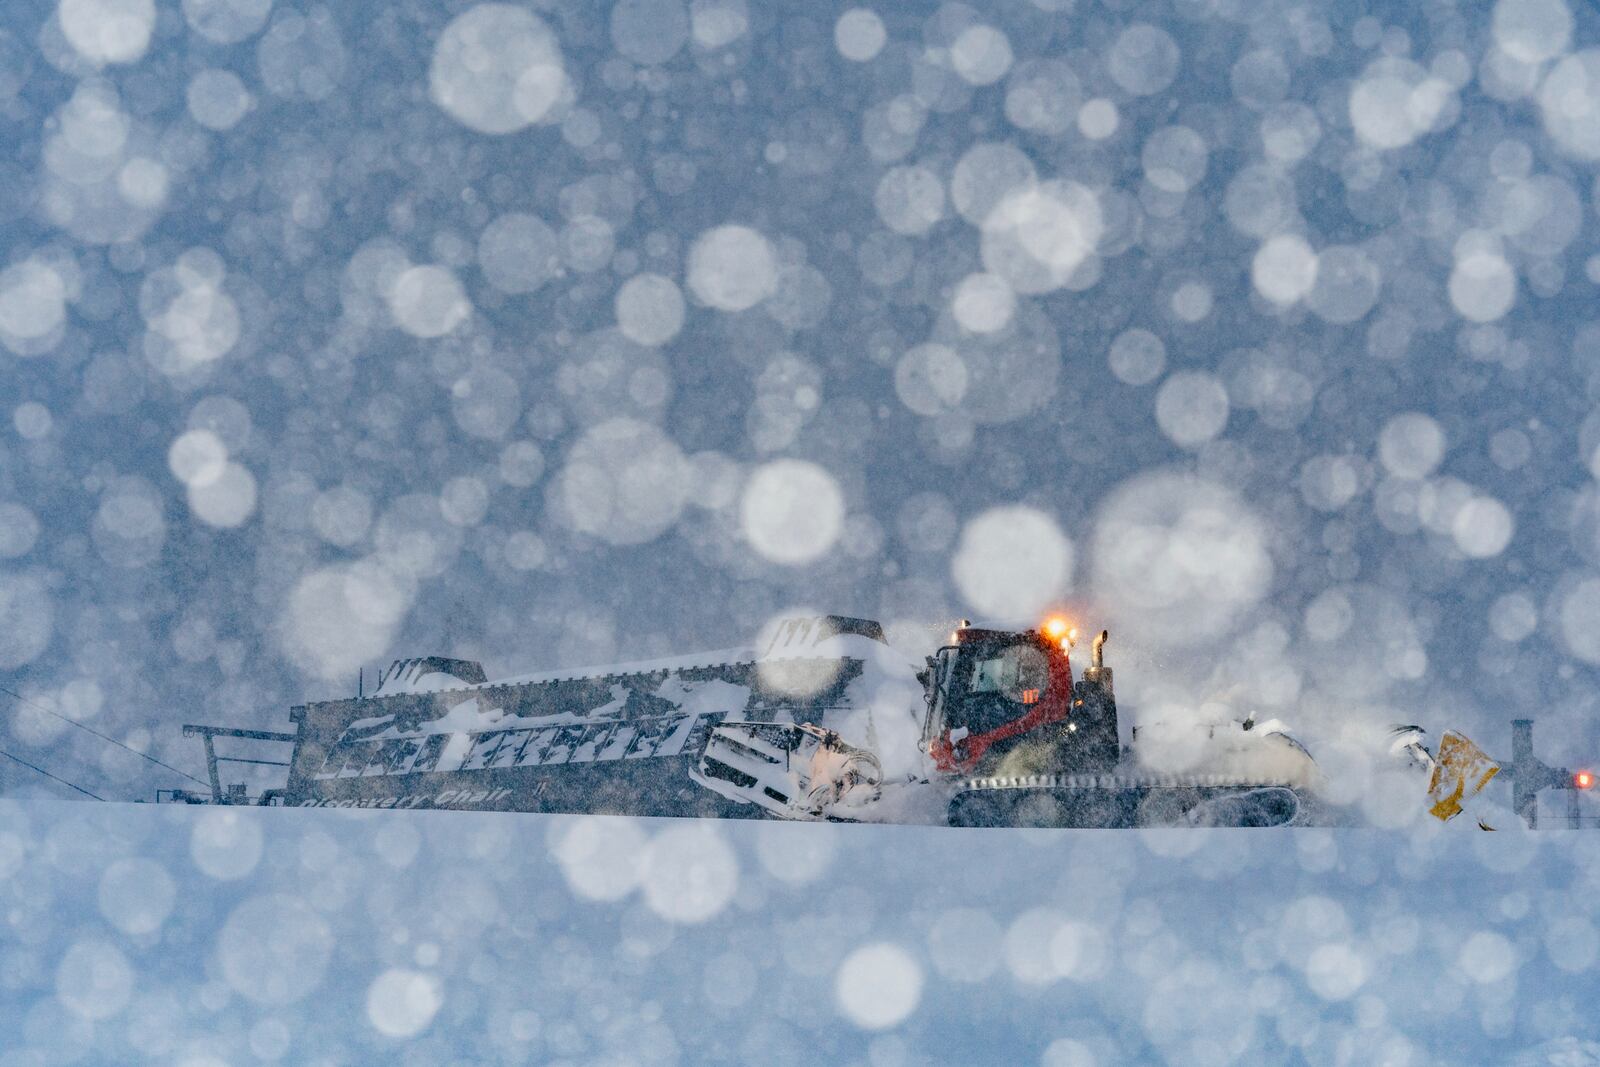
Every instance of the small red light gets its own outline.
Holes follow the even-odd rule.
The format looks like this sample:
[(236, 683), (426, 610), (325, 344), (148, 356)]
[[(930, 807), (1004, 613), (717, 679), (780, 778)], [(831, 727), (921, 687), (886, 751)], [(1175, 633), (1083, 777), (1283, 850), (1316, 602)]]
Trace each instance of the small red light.
[(1592, 773), (1588, 771), (1579, 771), (1574, 776), (1574, 783), (1577, 789), (1588, 790), (1594, 783), (1594, 777)]

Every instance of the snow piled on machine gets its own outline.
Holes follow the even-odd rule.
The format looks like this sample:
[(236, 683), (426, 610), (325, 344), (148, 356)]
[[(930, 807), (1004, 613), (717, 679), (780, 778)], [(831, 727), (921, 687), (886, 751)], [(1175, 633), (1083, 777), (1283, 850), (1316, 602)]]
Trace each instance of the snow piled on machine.
[(1167, 707), (1157, 710), (1157, 716), (1134, 727), (1133, 759), (1140, 771), (1170, 774), (1204, 773), (1279, 782), (1314, 789), (1323, 777), (1309, 751), (1278, 718), (1259, 723), (1251, 719), (1235, 720), (1217, 705), (1205, 705), (1195, 709)]
[(848, 744), (876, 754), (888, 779), (923, 773), (924, 759), (919, 749), (921, 711), (925, 704), (924, 689), (915, 676), (920, 664), (878, 637), (837, 631), (813, 640), (807, 631), (797, 632), (796, 620), (788, 617), (774, 624), (758, 643), (767, 649), (758, 662), (758, 675), (765, 686), (803, 698), (824, 688), (847, 661), (860, 662), (861, 672), (847, 686), (840, 704), (825, 710), (818, 724), (837, 733)]

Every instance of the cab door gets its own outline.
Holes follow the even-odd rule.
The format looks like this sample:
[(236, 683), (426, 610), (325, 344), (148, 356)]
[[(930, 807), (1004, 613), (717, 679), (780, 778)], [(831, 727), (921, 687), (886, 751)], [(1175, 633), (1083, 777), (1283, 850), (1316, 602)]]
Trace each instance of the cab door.
[(931, 745), (944, 734), (952, 680), (954, 676), (958, 650), (955, 646), (944, 646), (935, 654), (926, 673), (927, 701), (927, 713), (924, 721), (921, 748), (928, 752)]

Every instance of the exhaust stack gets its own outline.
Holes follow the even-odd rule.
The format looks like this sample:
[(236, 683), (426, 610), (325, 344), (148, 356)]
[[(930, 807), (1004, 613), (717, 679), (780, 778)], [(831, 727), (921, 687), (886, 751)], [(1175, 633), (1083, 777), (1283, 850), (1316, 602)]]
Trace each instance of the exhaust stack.
[(1091, 647), (1091, 664), (1083, 673), (1083, 681), (1101, 686), (1109, 694), (1112, 690), (1114, 672), (1103, 664), (1103, 648), (1109, 637), (1109, 631), (1103, 629), (1093, 640)]

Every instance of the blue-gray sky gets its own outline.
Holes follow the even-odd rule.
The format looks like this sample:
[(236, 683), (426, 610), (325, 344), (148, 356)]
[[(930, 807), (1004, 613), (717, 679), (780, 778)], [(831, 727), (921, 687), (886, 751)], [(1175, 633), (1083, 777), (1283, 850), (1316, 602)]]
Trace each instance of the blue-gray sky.
[[(161, 755), (187, 759), (177, 720), (280, 726), (289, 701), (343, 693), (393, 655), (441, 652), (483, 659), (494, 673), (730, 645), (796, 607), (878, 617), (912, 645), (963, 615), (1024, 624), (1052, 605), (1113, 628), (1130, 709), (1212, 701), (1282, 716), (1324, 743), (1390, 718), (1463, 726), (1494, 740), (1512, 711), (1533, 713), (1566, 759), (1591, 749), (1600, 606), (1593, 168), (1600, 151), (1600, 58), (1593, 12), (1554, 1), (1482, 9), (1024, 3), (840, 11), (740, 3), (290, 5), (262, 0), (73, 0), (7, 7), (0, 95), (6, 142), (0, 320), (7, 423), (0, 439), (0, 665), (11, 688)], [(147, 767), (12, 702), (9, 742), (115, 791), (148, 793)]]

